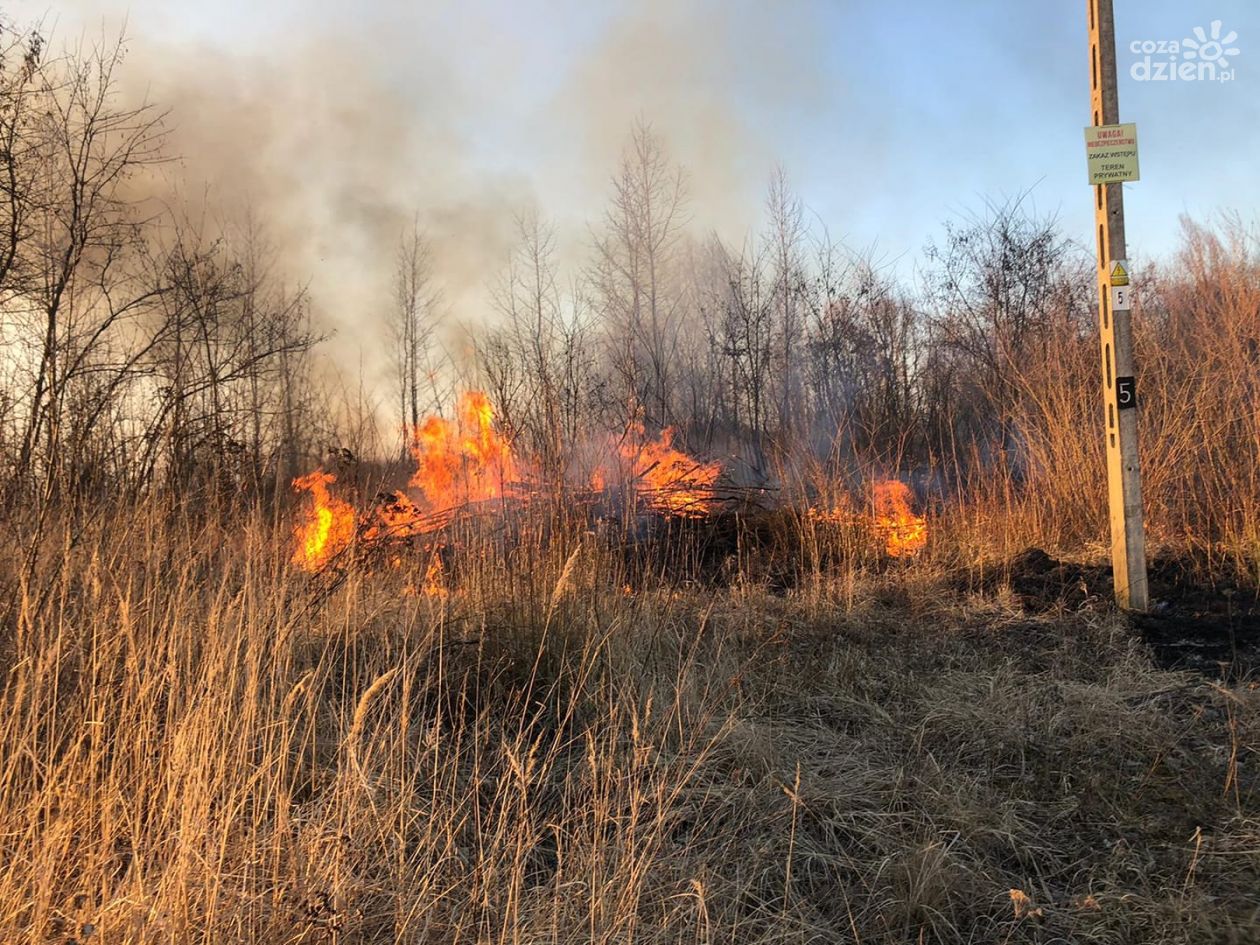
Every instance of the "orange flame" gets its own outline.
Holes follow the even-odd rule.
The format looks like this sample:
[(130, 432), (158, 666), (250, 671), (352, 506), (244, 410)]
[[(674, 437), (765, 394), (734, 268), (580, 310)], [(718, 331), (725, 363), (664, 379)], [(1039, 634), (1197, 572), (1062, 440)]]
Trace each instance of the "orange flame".
[(494, 430), (494, 411), (488, 397), (480, 391), (469, 391), (460, 396), (456, 422), (449, 421), (437, 416), (430, 416), (413, 431), (411, 451), (418, 466), (410, 481), (411, 486), (420, 490), (431, 507), (440, 508), (501, 497), (518, 478), (518, 465), (509, 442)]
[[(320, 469), (294, 481), (294, 488), (311, 493), (313, 503), (307, 519), (297, 527), (293, 560), (309, 571), (318, 571), (358, 536), (366, 542), (399, 540), (431, 532), (449, 523), (461, 505), (506, 497), (528, 498), (528, 483), (522, 482), (522, 464), (513, 451), (510, 441), (495, 428), (495, 410), (485, 392), (468, 390), (459, 397), (455, 420), (431, 415), (410, 432), (415, 469), (409, 481), (410, 494), (400, 491), (383, 500), (359, 522), (351, 505), (332, 496), (329, 489), (337, 477)], [(702, 517), (718, 504), (714, 489), (722, 465), (698, 461), (673, 447), (674, 428), (665, 428), (656, 438), (648, 438), (642, 422), (633, 422), (615, 453), (622, 463), (621, 475), (647, 507), (672, 516)], [(595, 469), (590, 478), (591, 489), (602, 492), (611, 477), (611, 463)], [(427, 583), (435, 597), (443, 584), (440, 560), (431, 567)], [(391, 563), (397, 568), (402, 562), (395, 556)]]
[(370, 525), (365, 529), (363, 537), (368, 541), (381, 540), (400, 539), (436, 528), (439, 521), (430, 516), (403, 492), (397, 491), (386, 501), (380, 501), (372, 511)]
[(477, 390), (460, 395), (456, 418), (453, 422), (432, 414), (412, 430), (410, 450), (417, 465), (408, 485), (422, 494), (418, 502), (402, 491), (397, 491), (373, 510), (371, 523), (363, 535), (367, 539), (401, 539), (434, 531), (448, 523), (454, 510), (466, 503), (483, 501), (503, 496), (519, 485), (520, 467), (508, 440), (494, 429), (494, 409), (487, 396)]
[(630, 472), (647, 504), (658, 511), (680, 516), (704, 516), (716, 503), (713, 487), (722, 470), (719, 463), (702, 463), (672, 447), (674, 428), (666, 427), (655, 441), (646, 441), (642, 423), (632, 424), (620, 449), (621, 456), (630, 464)]
[(883, 539), (886, 553), (892, 557), (914, 557), (926, 547), (928, 532), (926, 517), (913, 513), (913, 493), (905, 483), (897, 480), (888, 480), (874, 483), (871, 488), (872, 513), (868, 515), (859, 514), (843, 495), (837, 497), (829, 507), (810, 507), (807, 511), (808, 521), (829, 525), (848, 526), (869, 529), (875, 536)]
[(351, 505), (331, 495), (329, 488), (336, 480), (336, 476), (321, 469), (295, 479), (292, 484), (295, 490), (310, 492), (312, 505), (307, 519), (295, 527), (296, 548), (292, 557), (293, 563), (310, 572), (318, 571), (353, 540), (356, 527), (355, 513)]
[(445, 571), (441, 557), (435, 553), (426, 571), (422, 593), (428, 597), (438, 599), (446, 599), (450, 594), (446, 584)]
[(849, 525), (858, 520), (849, 499), (844, 493), (836, 495), (829, 507), (812, 506), (807, 509), (806, 515), (810, 522), (841, 526)]
[(915, 557), (927, 545), (927, 519), (912, 512), (913, 493), (906, 484), (895, 479), (874, 484), (872, 492), (874, 511), (873, 527), (876, 533), (884, 536), (886, 552), (891, 557)]
[(440, 555), (435, 551), (426, 570), (421, 586), (417, 587), (415, 583), (409, 582), (405, 585), (402, 592), (405, 597), (418, 597), (422, 596), (437, 600), (446, 600), (450, 595), (450, 591), (447, 585), (445, 570)]

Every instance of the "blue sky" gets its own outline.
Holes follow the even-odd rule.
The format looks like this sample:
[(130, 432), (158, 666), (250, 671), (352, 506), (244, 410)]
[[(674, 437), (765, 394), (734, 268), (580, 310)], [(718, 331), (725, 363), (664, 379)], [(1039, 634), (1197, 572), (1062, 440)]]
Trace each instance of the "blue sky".
[[(814, 203), (852, 221), (851, 231), (911, 248), (945, 216), (984, 199), (1029, 190), (1039, 210), (1057, 213), (1066, 228), (1088, 240), (1092, 210), (1084, 173), (1082, 127), (1090, 122), (1083, 2), (1038, 2), (894, 3), (856, 7), (828, 4), (828, 21), (838, 34), (851, 37), (829, 56), (828, 70), (854, 97), (839, 100), (815, 137), (820, 147), (802, 149), (784, 160), (800, 166), (800, 179), (818, 182)], [(1249, 37), (1260, 35), (1260, 5), (1248, 2), (1187, 3), (1164, 0), (1116, 0), (1121, 119), (1139, 124), (1143, 180), (1125, 188), (1131, 246), (1149, 253), (1162, 253), (1175, 244), (1177, 218), (1183, 211), (1202, 216), (1227, 207), (1253, 216), (1258, 195), (1257, 156), (1260, 152), (1259, 48), (1249, 49)], [(1230, 85), (1135, 82), (1129, 73), (1133, 40), (1183, 39), (1192, 29), (1218, 19), (1238, 33), (1237, 79)], [(840, 174), (828, 174), (827, 152), (845, 151), (846, 128), (862, 128), (870, 123), (882, 132), (853, 146)], [(854, 201), (843, 180), (852, 174), (863, 177), (862, 199)], [(883, 160), (888, 174), (870, 173)]]
[[(999, 2), (995, 0), (858, 2), (798, 0), (769, 4), (691, 2), (694, 16), (659, 18), (671, 51), (695, 44), (695, 74), (727, 96), (720, 106), (733, 114), (756, 147), (745, 163), (729, 155), (752, 193), (775, 161), (781, 162), (812, 209), (858, 242), (914, 251), (947, 215), (991, 197), (1031, 190), (1037, 205), (1079, 231), (1089, 231), (1088, 191), (1084, 190), (1081, 127), (1088, 122), (1084, 2)], [(671, 5), (553, 0), (336, 4), (295, 0), (221, 0), (217, 3), (79, 0), (61, 7), (53, 3), (17, 5), (18, 16), (51, 16), (63, 36), (106, 17), (127, 16), (137, 43), (200, 44), (263, 58), (316, 32), (354, 36), (382, 55), (373, 65), (402, 89), (415, 84), (414, 108), (428, 108), (413, 56), (443, 55), (461, 85), (463, 133), (485, 168), (530, 179), (540, 203), (575, 210), (584, 194), (557, 193), (573, 175), (536, 123), (568, 124), (547, 115), (582, 62), (629, 18), (648, 20)], [(1252, 214), (1260, 186), (1260, 5), (1250, 0), (1116, 0), (1123, 119), (1139, 123), (1144, 180), (1128, 189), (1133, 242), (1153, 252), (1170, 247), (1178, 213), (1206, 214), (1224, 206)], [(1228, 85), (1136, 82), (1128, 74), (1133, 39), (1180, 39), (1217, 18), (1239, 34), (1236, 79)], [(636, 104), (632, 88), (617, 98), (626, 124), (639, 112), (651, 119), (663, 93), (654, 86)], [(798, 100), (782, 73), (787, 60), (800, 86)], [(669, 37), (670, 28), (695, 33)]]
[[(346, 145), (321, 134), (289, 133), (305, 171), (287, 173), (291, 189), (316, 201), (357, 172), (352, 199), (328, 200), (329, 205), (397, 205), (403, 217), (446, 201), (436, 220), (455, 220), (468, 206), (483, 205), (476, 219), (511, 215), (514, 203), (533, 203), (555, 219), (575, 249), (598, 219), (623, 137), (637, 115), (655, 122), (693, 178), (694, 220), (736, 240), (757, 227), (765, 184), (780, 163), (809, 208), (852, 246), (874, 246), (885, 259), (913, 260), (944, 220), (1027, 190), (1037, 211), (1057, 215), (1066, 231), (1088, 242), (1092, 219), (1081, 135), (1089, 113), (1084, 1), (766, 0), (497, 0), (365, 0), (357, 5), (317, 0), (221, 0), (214, 4), (163, 0), (42, 0), (8, 5), (11, 18), (52, 21), (61, 40), (127, 18), (134, 56), (129, 68), (147, 71), (160, 101), (165, 74), (193, 61), (215, 65), (199, 103), (225, 81), (240, 94), (268, 95), (265, 83), (282, 77), (304, 104), (265, 120), (267, 136), (276, 122), (335, 124), (347, 109), (370, 113), (387, 96), (389, 112), (354, 126), (395, 129), (397, 138), (362, 141), (366, 151), (401, 150), (394, 166), (379, 152), (368, 170), (349, 170)], [(1164, 254), (1176, 245), (1179, 215), (1233, 210), (1253, 222), (1260, 191), (1260, 5), (1251, 0), (1116, 0), (1122, 119), (1139, 124), (1143, 180), (1126, 188), (1131, 256)], [(1234, 81), (1228, 84), (1136, 82), (1129, 76), (1133, 40), (1180, 40), (1215, 19), (1238, 33)], [(303, 214), (287, 206), (300, 232), (338, 224), (335, 211)], [(202, 107), (184, 107), (174, 92), (179, 123), (195, 129)], [(466, 238), (493, 259), (502, 250), (494, 238)]]

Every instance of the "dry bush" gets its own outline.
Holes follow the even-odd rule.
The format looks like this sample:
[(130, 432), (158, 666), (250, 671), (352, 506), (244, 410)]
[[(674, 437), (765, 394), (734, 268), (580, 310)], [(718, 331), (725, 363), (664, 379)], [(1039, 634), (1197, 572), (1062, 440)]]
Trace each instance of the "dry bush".
[[(1235, 572), (1254, 581), (1260, 570), (1260, 386), (1260, 253), (1254, 233), (1228, 220), (1212, 230), (1186, 221), (1183, 248), (1173, 266), (1150, 265), (1141, 273), (1134, 325), (1140, 394), (1139, 433), (1149, 547), (1152, 553), (1193, 557), (1210, 570)], [(1097, 338), (1091, 327), (1065, 327), (1043, 356), (1031, 358), (1017, 368), (1018, 390), (1012, 411), (1020, 448), (1012, 454), (982, 454), (980, 443), (968, 444), (963, 461), (954, 461), (958, 491), (942, 504), (941, 545), (970, 558), (999, 559), (1033, 545), (1072, 555), (1102, 555), (1108, 539)]]

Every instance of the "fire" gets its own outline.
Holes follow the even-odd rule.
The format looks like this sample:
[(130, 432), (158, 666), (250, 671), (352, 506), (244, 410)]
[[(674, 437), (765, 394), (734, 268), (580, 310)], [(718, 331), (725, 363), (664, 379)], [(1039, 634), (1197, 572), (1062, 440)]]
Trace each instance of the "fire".
[(926, 517), (913, 512), (913, 493), (906, 484), (898, 480), (887, 480), (874, 483), (871, 488), (871, 513), (866, 515), (858, 513), (844, 496), (840, 496), (827, 507), (813, 506), (806, 511), (809, 522), (839, 526), (854, 526), (866, 529), (884, 541), (885, 551), (890, 557), (915, 557), (926, 547), (928, 532)]
[(405, 585), (402, 592), (404, 597), (425, 597), (436, 600), (447, 600), (450, 596), (450, 591), (446, 584), (445, 569), (436, 550), (426, 570), (423, 580), (419, 588), (415, 583), (410, 582)]
[(884, 536), (886, 552), (890, 557), (913, 557), (923, 550), (927, 542), (927, 526), (926, 519), (912, 511), (913, 494), (906, 484), (898, 480), (889, 480), (874, 484), (872, 495), (874, 510), (873, 527), (876, 534)]
[(402, 490), (385, 497), (372, 512), (364, 533), (366, 540), (396, 540), (435, 531), (449, 522), (454, 510), (463, 505), (498, 498), (512, 493), (520, 483), (520, 466), (507, 439), (494, 429), (494, 411), (488, 397), (478, 390), (461, 394), (454, 422), (433, 414), (411, 431), (411, 452), (417, 466), (409, 481), (409, 487), (421, 493), (418, 501)]
[(449, 421), (437, 416), (430, 416), (413, 432), (411, 451), (418, 467), (410, 480), (411, 486), (421, 491), (430, 507), (438, 509), (501, 497), (519, 478), (519, 467), (509, 442), (494, 429), (494, 410), (488, 397), (481, 391), (471, 391), (460, 395), (456, 421)]
[(836, 496), (829, 507), (811, 506), (807, 509), (806, 516), (810, 522), (842, 526), (856, 522), (857, 518), (846, 495), (841, 494)]
[(425, 596), (437, 599), (446, 599), (449, 595), (449, 591), (446, 585), (445, 572), (441, 557), (435, 552), (426, 571), (422, 591)]
[(309, 517), (295, 528), (296, 548), (292, 557), (293, 562), (308, 571), (319, 571), (331, 559), (351, 543), (356, 532), (356, 515), (351, 505), (331, 495), (329, 488), (336, 480), (336, 476), (321, 469), (295, 479), (292, 484), (295, 490), (309, 492), (313, 502)]
[[(411, 452), (416, 465), (406, 490), (383, 496), (360, 518), (351, 504), (331, 494), (337, 477), (321, 469), (293, 481), (294, 488), (311, 494), (311, 506), (305, 519), (296, 528), (293, 561), (309, 572), (319, 571), (355, 540), (368, 544), (397, 542), (436, 531), (448, 524), (464, 505), (502, 498), (528, 499), (531, 485), (522, 474), (523, 464), (514, 453), (510, 441), (495, 428), (495, 410), (485, 392), (469, 391), (460, 396), (453, 421), (433, 414), (411, 431)], [(654, 439), (647, 438), (642, 423), (633, 423), (615, 453), (636, 494), (651, 508), (669, 515), (702, 517), (717, 503), (712, 489), (721, 471), (720, 464), (700, 462), (673, 447), (674, 429), (666, 428)], [(434, 556), (419, 592), (432, 597), (445, 597), (447, 584), (441, 559)], [(593, 490), (602, 492), (610, 478), (608, 465), (595, 469), (589, 481)], [(392, 553), (386, 560), (394, 568), (401, 567), (401, 557)]]
[[(388, 497), (363, 519), (362, 539), (366, 541), (392, 541), (430, 532), (448, 523), (452, 509), (462, 505), (506, 496), (518, 483), (520, 466), (507, 439), (494, 429), (494, 410), (488, 397), (478, 390), (460, 395), (455, 421), (429, 415), (411, 434), (411, 451), (417, 466), (408, 485), (422, 494), (419, 502), (401, 490)], [(313, 505), (306, 520), (297, 527), (293, 561), (309, 571), (318, 571), (353, 540), (360, 525), (352, 505), (331, 495), (329, 488), (337, 480), (333, 474), (319, 470), (294, 480), (294, 488), (312, 493)]]
[(441, 524), (441, 517), (429, 515), (404, 492), (397, 491), (388, 497), (380, 497), (362, 536), (368, 541), (399, 539), (433, 530)]
[(722, 470), (719, 463), (702, 463), (672, 447), (673, 427), (666, 427), (655, 441), (647, 441), (642, 423), (633, 423), (620, 449), (621, 457), (629, 463), (631, 476), (650, 507), (666, 513), (681, 516), (704, 516), (716, 504), (713, 487)]

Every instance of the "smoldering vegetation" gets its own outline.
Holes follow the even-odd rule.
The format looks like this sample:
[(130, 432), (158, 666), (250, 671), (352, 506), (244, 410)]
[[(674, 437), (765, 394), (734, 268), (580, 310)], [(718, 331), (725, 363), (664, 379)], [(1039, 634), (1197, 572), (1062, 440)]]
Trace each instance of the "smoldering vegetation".
[[(506, 185), (476, 211), (408, 205), (368, 182), (387, 174), (388, 153), (354, 157), (330, 218), (361, 220), (346, 257), (387, 255), (382, 354), (365, 370), (331, 334), (319, 282), (300, 270), (317, 238), (258, 159), (200, 190), (214, 144), (177, 162), (197, 119), (135, 97), (145, 80), (118, 45), (51, 50), (37, 32), (5, 29), (0, 59), (0, 536), (0, 938), (57, 942), (1248, 942), (1260, 927), (1260, 704), (1243, 637), (1256, 629), (1260, 543), (1260, 246), (1239, 218), (1184, 223), (1176, 258), (1143, 264), (1135, 317), (1147, 514), (1160, 610), (1138, 621), (1110, 606), (1092, 255), (1022, 200), (996, 201), (945, 225), (910, 276), (830, 237), (782, 173), (767, 182), (763, 228), (740, 243), (716, 236), (697, 215), (697, 178), (647, 118), (629, 127), (581, 248)], [(448, 302), (476, 282), (486, 311), (453, 327)], [(906, 523), (880, 519), (879, 484), (896, 482)], [(439, 220), (478, 246), (464, 254)]]

